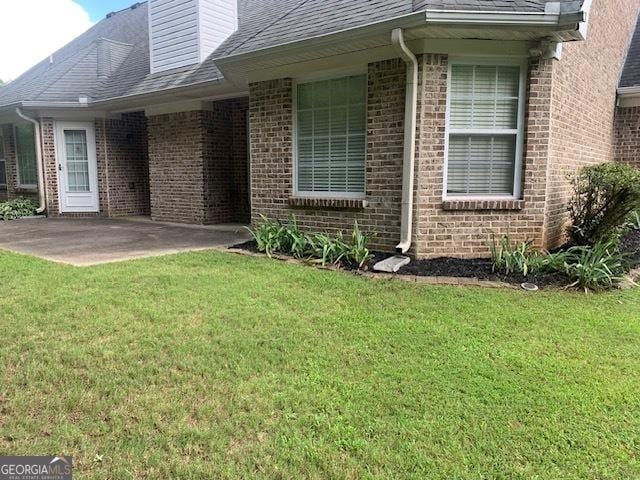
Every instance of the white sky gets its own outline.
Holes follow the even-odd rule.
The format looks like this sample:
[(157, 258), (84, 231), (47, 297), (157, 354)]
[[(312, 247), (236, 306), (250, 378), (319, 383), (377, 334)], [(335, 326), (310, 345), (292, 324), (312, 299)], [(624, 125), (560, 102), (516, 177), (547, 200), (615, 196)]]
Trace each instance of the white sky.
[(82, 7), (71, 0), (0, 0), (2, 4), (0, 8), (0, 79), (6, 81), (14, 79), (40, 61), (44, 59), (84, 31), (92, 25), (89, 15)]

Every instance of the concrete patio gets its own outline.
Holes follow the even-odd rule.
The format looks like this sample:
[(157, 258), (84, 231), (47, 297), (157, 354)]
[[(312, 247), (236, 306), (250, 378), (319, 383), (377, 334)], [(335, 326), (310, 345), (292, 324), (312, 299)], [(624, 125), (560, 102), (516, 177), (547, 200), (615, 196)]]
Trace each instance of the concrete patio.
[(0, 222), (0, 249), (36, 256), (48, 260), (79, 266), (86, 266), (146, 257), (217, 248), (223, 248), (246, 241), (250, 238), (250, 234), (240, 225), (198, 226), (171, 224), (154, 222), (145, 217), (132, 217), (130, 218), (70, 218), (24, 219), (7, 222)]

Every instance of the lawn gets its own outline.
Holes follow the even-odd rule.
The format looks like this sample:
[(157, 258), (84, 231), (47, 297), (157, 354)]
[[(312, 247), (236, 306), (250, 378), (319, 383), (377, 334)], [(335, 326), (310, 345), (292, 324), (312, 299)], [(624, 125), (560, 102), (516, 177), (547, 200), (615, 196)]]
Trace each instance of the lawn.
[(376, 281), (262, 259), (211, 252), (194, 253), (79, 269), (0, 252), (0, 273), (3, 283), (0, 305), (0, 454), (73, 454), (77, 478), (104, 479), (151, 478), (320, 478), (619, 479), (640, 478), (640, 291), (595, 295), (560, 292), (528, 294), (521, 291), (419, 286), (399, 281)]

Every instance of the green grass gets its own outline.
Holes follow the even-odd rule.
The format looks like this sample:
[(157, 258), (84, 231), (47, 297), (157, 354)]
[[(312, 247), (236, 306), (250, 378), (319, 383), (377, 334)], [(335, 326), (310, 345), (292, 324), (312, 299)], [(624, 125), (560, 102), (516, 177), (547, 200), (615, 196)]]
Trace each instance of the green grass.
[(0, 454), (73, 454), (78, 478), (107, 479), (148, 478), (438, 478), (501, 479), (640, 478), (640, 290), (597, 295), (556, 292), (531, 294), (517, 291), (450, 287), (423, 287), (399, 281), (376, 281), (263, 259), (208, 252), (180, 255), (80, 269), (0, 252), (0, 274), (3, 282), (0, 311)]

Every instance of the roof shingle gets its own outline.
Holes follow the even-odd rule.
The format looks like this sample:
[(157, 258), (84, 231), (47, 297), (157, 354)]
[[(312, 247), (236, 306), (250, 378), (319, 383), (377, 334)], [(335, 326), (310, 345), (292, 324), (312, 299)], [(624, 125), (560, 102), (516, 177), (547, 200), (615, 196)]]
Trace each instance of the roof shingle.
[[(48, 102), (76, 102), (81, 94), (95, 101), (147, 93), (206, 82), (221, 82), (225, 80), (216, 66), (215, 60), (227, 56), (245, 53), (320, 35), (328, 34), (428, 9), (518, 11), (532, 12), (544, 11), (547, 0), (263, 0), (239, 0), (239, 28), (206, 60), (200, 64), (151, 74), (149, 65), (148, 10), (146, 2), (112, 14), (52, 55), (52, 62), (46, 59), (0, 90), (0, 107), (25, 101)], [(98, 47), (105, 39), (129, 46), (118, 50), (111, 55), (118, 58), (118, 63), (109, 76), (98, 76), (98, 70), (105, 71), (99, 63)], [(561, 0), (568, 5), (580, 5), (580, 0)]]

